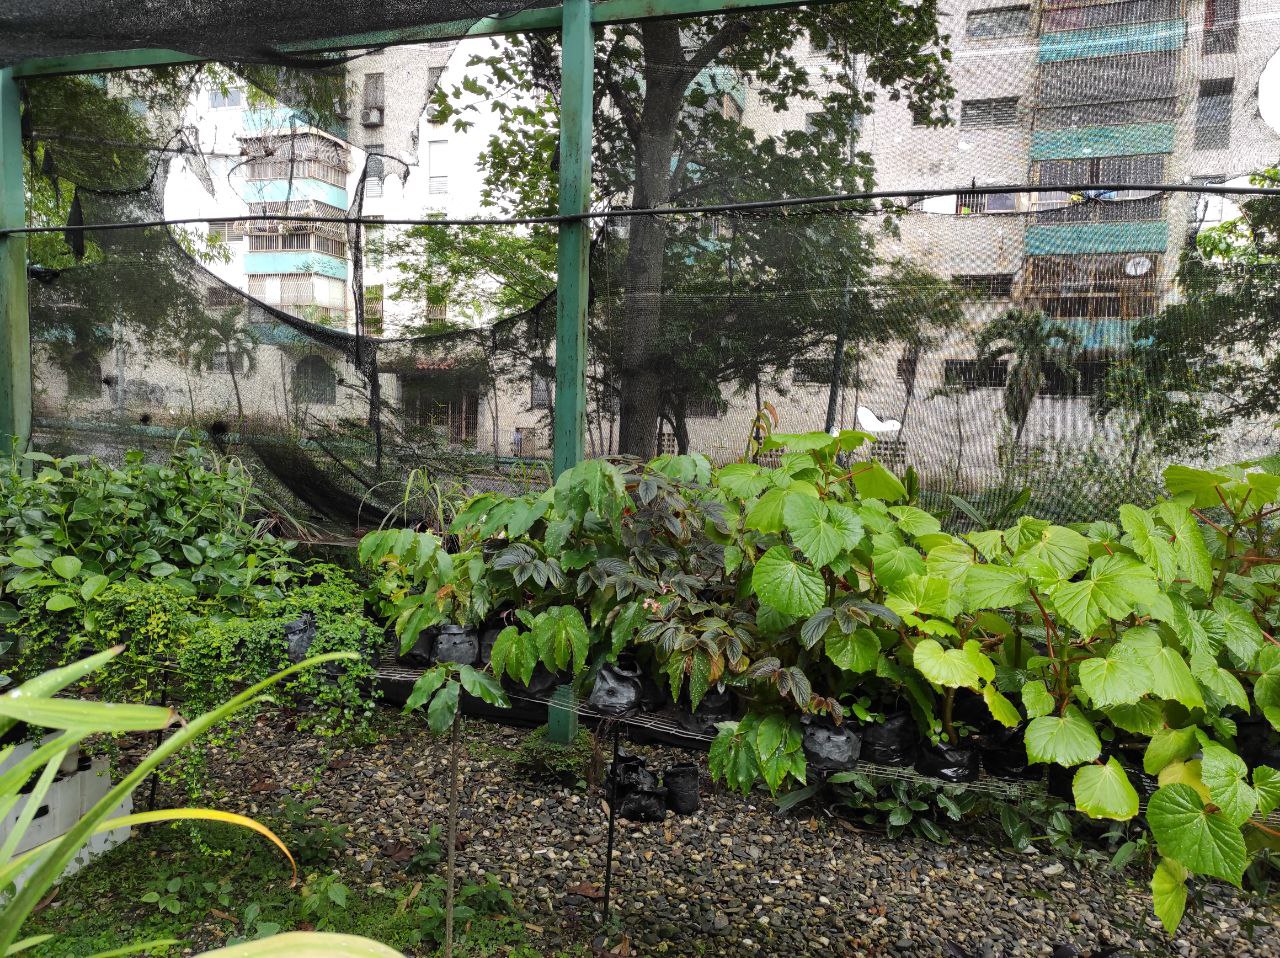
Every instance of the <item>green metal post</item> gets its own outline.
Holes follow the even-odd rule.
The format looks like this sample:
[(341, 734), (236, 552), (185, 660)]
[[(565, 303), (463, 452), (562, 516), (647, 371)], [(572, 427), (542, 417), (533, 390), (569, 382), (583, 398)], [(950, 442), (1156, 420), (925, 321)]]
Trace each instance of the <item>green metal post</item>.
[[(585, 430), (585, 369), (588, 287), (589, 230), (585, 221), (560, 224), (558, 238), (557, 331), (556, 343), (556, 388), (554, 410), (553, 470), (556, 476), (583, 460)], [(590, 0), (568, 0), (563, 5), (560, 134), (559, 214), (568, 215), (586, 212), (590, 203), (593, 89), (593, 37)]]
[[(24, 448), (30, 438), (31, 418), (31, 358), (27, 290), (27, 243), (25, 234), (0, 236), (0, 454), (8, 451), (10, 438), (15, 436)], [(11, 69), (0, 69), (0, 228), (26, 226), (26, 198), (23, 174), (23, 150), (21, 133), (19, 85)]]
[(574, 691), (571, 685), (562, 685), (557, 688), (548, 703), (548, 713), (547, 734), (548, 740), (556, 744), (569, 745), (576, 739), (578, 731), (578, 719)]

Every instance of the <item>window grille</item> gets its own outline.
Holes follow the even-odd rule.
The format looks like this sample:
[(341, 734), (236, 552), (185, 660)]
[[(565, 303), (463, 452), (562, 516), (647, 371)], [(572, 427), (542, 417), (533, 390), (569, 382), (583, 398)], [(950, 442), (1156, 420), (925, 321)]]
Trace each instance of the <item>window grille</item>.
[(678, 452), (678, 442), (676, 437), (673, 433), (660, 431), (657, 438), (657, 451), (659, 455), (676, 455)]
[(983, 39), (1026, 34), (1029, 30), (1030, 22), (1030, 6), (1020, 5), (976, 10), (970, 11), (966, 18), (966, 36), (970, 39)]
[(209, 104), (211, 108), (239, 108), (243, 102), (242, 91), (238, 89), (230, 89), (225, 91), (221, 90), (214, 90), (209, 93)]
[(337, 378), (331, 366), (321, 356), (312, 355), (301, 358), (294, 367), (293, 390), (296, 403), (308, 405), (333, 405), (336, 401)]
[(799, 357), (794, 364), (793, 382), (797, 384), (830, 384), (833, 372), (834, 358), (829, 356), (821, 356)]
[(531, 392), (530, 405), (532, 409), (551, 409), (552, 399), (554, 391), (554, 382), (549, 378), (535, 373), (531, 380)]
[(1159, 304), (1159, 283), (1161, 256), (1153, 254), (1098, 254), (1083, 256), (1058, 256), (1032, 257), (1026, 262), (1025, 296), (1039, 305), (1048, 316), (1057, 319), (1137, 319), (1156, 314)]
[(346, 170), (329, 164), (311, 160), (286, 160), (255, 160), (245, 164), (242, 168), (245, 178), (254, 181), (313, 179), (346, 188)]
[(236, 220), (213, 220), (208, 225), (208, 233), (210, 237), (216, 236), (227, 242), (235, 242), (243, 239), (245, 235), (244, 224)]
[(364, 75), (363, 94), (363, 109), (382, 109), (385, 105), (385, 86), (383, 73), (368, 73)]
[(1234, 87), (1233, 78), (1220, 78), (1201, 81), (1197, 106), (1194, 145), (1195, 149), (1222, 149), (1230, 146), (1230, 125)]
[(963, 215), (985, 213), (1012, 213), (1017, 211), (1017, 194), (1009, 193), (974, 193), (967, 192), (957, 194), (956, 207), (956, 214)]
[(952, 281), (966, 291), (985, 299), (1008, 298), (1012, 296), (1013, 274), (1009, 273), (994, 273), (992, 274), (957, 274), (952, 277)]
[(1002, 388), (1007, 382), (1008, 361), (1004, 360), (995, 360), (988, 362), (975, 359), (969, 360), (949, 359), (944, 361), (944, 384), (948, 386), (959, 387), (969, 390), (980, 388)]
[(1122, 0), (1118, 2), (1088, 3), (1073, 0), (1066, 4), (1053, 6), (1044, 10), (1041, 20), (1041, 30), (1046, 33), (1093, 27), (1113, 26), (1173, 19), (1183, 16), (1178, 0)]
[(686, 403), (686, 416), (690, 418), (719, 418), (724, 415), (725, 408), (722, 399), (718, 396), (706, 396), (689, 399)]
[(1176, 113), (1177, 101), (1173, 98), (1126, 100), (1102, 103), (1079, 104), (1063, 107), (1054, 107), (1037, 110), (1035, 114), (1035, 128), (1040, 129), (1058, 129), (1066, 127), (1100, 126), (1159, 122), (1173, 119)]
[(960, 125), (963, 128), (993, 128), (1017, 126), (1019, 97), (997, 98), (966, 100), (962, 101)]
[(238, 374), (242, 374), (247, 371), (248, 357), (238, 354), (234, 354), (224, 349), (213, 353), (207, 365), (208, 371), (229, 374), (233, 371)]
[[(368, 265), (373, 268), (379, 269), (383, 266), (384, 258), (384, 227), (367, 223), (363, 228), (365, 240), (365, 254)], [(383, 220), (382, 215), (365, 215), (368, 220)]]
[(1210, 55), (1236, 52), (1237, 46), (1239, 7), (1239, 0), (1206, 0), (1204, 19), (1204, 31), (1203, 54)]
[(1180, 51), (1161, 51), (1147, 54), (1044, 63), (1040, 65), (1038, 107), (1050, 107), (1078, 104), (1175, 97), (1178, 92)]
[(435, 140), (428, 143), (427, 159), (428, 163), (428, 193), (432, 195), (448, 194), (448, 140)]

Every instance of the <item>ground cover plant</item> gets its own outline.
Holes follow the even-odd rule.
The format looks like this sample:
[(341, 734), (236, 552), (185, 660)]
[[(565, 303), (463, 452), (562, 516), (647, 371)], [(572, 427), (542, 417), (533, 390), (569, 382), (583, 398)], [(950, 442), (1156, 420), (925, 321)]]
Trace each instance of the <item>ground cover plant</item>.
[[(715, 469), (701, 456), (662, 456), (647, 464), (588, 461), (562, 474), (552, 489), (519, 497), (481, 495), (461, 511), (452, 526), (459, 547), (450, 554), (429, 534), (386, 529), (361, 543), (361, 560), (382, 572), (374, 589), (406, 646), (440, 622), (502, 625), (488, 661), (493, 673), (523, 684), (540, 668), (589, 682), (593, 669), (627, 651), (695, 709), (712, 686), (731, 687), (745, 707), (741, 719), (723, 724), (711, 751), (711, 770), (722, 782), (746, 792), (759, 781), (776, 793), (807, 784), (802, 718), (859, 725), (895, 709), (908, 710), (928, 749), (963, 749), (979, 731), (1004, 726), (1032, 766), (1051, 765), (1078, 812), (1093, 819), (1143, 820), (1156, 850), (1151, 885), (1156, 913), (1170, 931), (1181, 921), (1191, 875), (1241, 884), (1246, 869), (1280, 838), (1266, 818), (1280, 803), (1273, 734), (1280, 726), (1280, 645), (1275, 638), (1280, 557), (1280, 461), (1268, 460), (1211, 470), (1174, 466), (1165, 471), (1168, 496), (1151, 506), (1124, 505), (1114, 520), (1064, 526), (1024, 515), (1007, 526), (954, 535), (918, 504), (913, 475), (899, 477), (863, 454), (869, 435), (849, 432), (764, 436), (747, 458), (767, 453), (774, 466), (750, 460)], [(427, 699), (451, 687), (433, 678), (424, 687)]]
[[(0, 621), (9, 641), (6, 671), (19, 681), (122, 643), (124, 648), (111, 669), (85, 677), (77, 686), (103, 699), (156, 704), (175, 702), (190, 711), (204, 711), (310, 654), (333, 651), (362, 653), (325, 669), (292, 674), (274, 693), (277, 703), (294, 709), (294, 720), (345, 737), (366, 735), (373, 705), (371, 650), (381, 642), (381, 627), (366, 617), (362, 587), (337, 567), (294, 557), (295, 543), (275, 535), (276, 514), (241, 464), (192, 445), (178, 445), (164, 461), (148, 463), (140, 452), (127, 453), (119, 468), (89, 457), (28, 453), (8, 461), (0, 472)], [(206, 785), (202, 775), (204, 747), (186, 750), (164, 773), (185, 778), (194, 795)], [(234, 737), (234, 723), (214, 733), (218, 741)], [(299, 642), (285, 641), (290, 629), (301, 635)]]

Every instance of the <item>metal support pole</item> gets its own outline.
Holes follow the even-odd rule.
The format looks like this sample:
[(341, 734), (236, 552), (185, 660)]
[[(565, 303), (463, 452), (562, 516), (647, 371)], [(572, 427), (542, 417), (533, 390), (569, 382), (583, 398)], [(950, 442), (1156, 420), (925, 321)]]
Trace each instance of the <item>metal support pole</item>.
[[(561, 223), (558, 234), (557, 289), (556, 387), (554, 410), (553, 471), (557, 476), (583, 459), (585, 431), (585, 367), (588, 297), (589, 228), (586, 222)], [(559, 214), (569, 215), (587, 212), (590, 203), (594, 57), (590, 0), (565, 0), (563, 5), (560, 134)]]
[(609, 800), (609, 814), (607, 838), (605, 873), (603, 895), (603, 924), (606, 935), (610, 916), (613, 866), (612, 860), (615, 842), (616, 824), (616, 813), (618, 800), (616, 771), (619, 749), (620, 721), (615, 721), (612, 738), (612, 758), (608, 774)]
[[(27, 243), (25, 235), (0, 236), (0, 455), (8, 451), (10, 439), (17, 438), (20, 448), (25, 448), (30, 438), (31, 418), (31, 358), (27, 290)], [(23, 175), (24, 165), (20, 115), (20, 90), (11, 68), (0, 69), (0, 227), (21, 227), (26, 225), (26, 196)]]

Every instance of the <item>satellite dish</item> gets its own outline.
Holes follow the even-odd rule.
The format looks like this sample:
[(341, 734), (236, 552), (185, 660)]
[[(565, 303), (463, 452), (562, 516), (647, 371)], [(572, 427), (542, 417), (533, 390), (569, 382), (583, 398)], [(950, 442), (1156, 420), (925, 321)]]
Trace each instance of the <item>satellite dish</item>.
[(1280, 51), (1276, 51), (1268, 61), (1260, 76), (1258, 86), (1258, 109), (1263, 120), (1275, 133), (1280, 134)]
[(880, 420), (871, 410), (863, 406), (858, 406), (856, 410), (856, 417), (860, 428), (869, 433), (894, 432), (901, 430), (901, 421), (891, 419), (887, 420)]
[(1143, 256), (1133, 256), (1125, 264), (1125, 271), (1127, 275), (1134, 277), (1144, 276), (1152, 267), (1152, 261), (1149, 257)]

